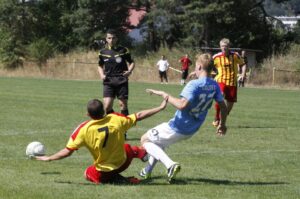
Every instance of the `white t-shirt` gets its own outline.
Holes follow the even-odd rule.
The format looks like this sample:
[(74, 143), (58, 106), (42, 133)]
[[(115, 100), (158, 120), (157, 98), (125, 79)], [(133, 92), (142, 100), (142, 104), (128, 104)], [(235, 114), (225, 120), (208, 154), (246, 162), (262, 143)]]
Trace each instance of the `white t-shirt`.
[(169, 66), (169, 64), (167, 60), (159, 60), (157, 63), (157, 64), (159, 71), (163, 72), (167, 70)]

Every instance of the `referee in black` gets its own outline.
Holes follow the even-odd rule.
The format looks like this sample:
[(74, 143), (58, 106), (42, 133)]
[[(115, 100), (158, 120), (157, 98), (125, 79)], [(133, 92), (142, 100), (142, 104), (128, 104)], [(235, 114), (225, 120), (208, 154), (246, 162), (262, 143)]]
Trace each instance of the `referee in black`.
[(106, 44), (104, 48), (100, 50), (99, 55), (99, 63), (98, 70), (101, 80), (103, 80), (103, 97), (104, 107), (107, 114), (114, 112), (113, 107), (113, 103), (115, 98), (117, 97), (119, 102), (120, 110), (123, 115), (129, 115), (128, 106), (128, 96), (129, 92), (128, 83), (128, 79), (132, 72), (135, 66), (134, 61), (131, 57), (129, 50), (125, 47), (117, 45), (117, 36), (115, 30), (108, 30), (106, 33)]

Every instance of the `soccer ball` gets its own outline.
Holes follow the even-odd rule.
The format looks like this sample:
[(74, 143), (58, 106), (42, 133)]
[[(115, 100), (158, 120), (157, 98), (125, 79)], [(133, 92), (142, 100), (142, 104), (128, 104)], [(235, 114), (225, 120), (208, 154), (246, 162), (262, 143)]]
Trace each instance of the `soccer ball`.
[(37, 141), (35, 141), (30, 143), (29, 143), (26, 148), (26, 155), (30, 157), (41, 156), (45, 155), (46, 150), (44, 145), (41, 143)]

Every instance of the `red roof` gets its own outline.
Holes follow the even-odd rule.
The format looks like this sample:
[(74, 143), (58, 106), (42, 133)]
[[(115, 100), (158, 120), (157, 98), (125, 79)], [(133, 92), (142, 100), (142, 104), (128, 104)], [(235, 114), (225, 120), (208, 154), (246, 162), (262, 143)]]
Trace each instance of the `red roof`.
[(142, 20), (146, 13), (146, 11), (142, 9), (143, 10), (130, 9), (129, 12), (130, 16), (129, 16), (128, 20), (130, 24), (130, 25), (135, 26), (139, 25), (140, 21)]

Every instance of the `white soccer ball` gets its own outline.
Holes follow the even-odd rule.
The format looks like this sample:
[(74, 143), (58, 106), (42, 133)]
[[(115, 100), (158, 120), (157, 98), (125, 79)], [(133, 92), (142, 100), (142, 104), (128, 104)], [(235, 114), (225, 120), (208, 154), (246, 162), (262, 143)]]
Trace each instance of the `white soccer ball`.
[(35, 141), (30, 143), (29, 143), (26, 148), (26, 155), (30, 157), (41, 156), (45, 155), (46, 151), (45, 146), (41, 143), (37, 141)]

